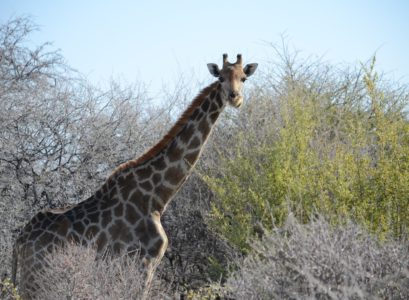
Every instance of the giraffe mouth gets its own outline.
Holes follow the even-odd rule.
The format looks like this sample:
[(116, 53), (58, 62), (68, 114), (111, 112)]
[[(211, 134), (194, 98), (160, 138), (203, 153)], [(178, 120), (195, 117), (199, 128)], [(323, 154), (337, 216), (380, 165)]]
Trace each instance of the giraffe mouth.
[(243, 98), (239, 96), (235, 97), (237, 98), (231, 99), (229, 101), (231, 106), (236, 107), (234, 108), (238, 108), (242, 105), (243, 101)]

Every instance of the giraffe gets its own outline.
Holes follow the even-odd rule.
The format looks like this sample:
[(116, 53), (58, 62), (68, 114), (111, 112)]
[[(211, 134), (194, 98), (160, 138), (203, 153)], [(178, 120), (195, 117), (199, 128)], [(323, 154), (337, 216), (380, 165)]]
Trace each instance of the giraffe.
[(243, 101), (242, 90), (244, 81), (255, 72), (258, 63), (247, 64), (243, 69), (241, 53), (237, 55), (236, 63), (228, 63), (227, 54), (223, 54), (223, 65), (220, 70), (218, 65), (211, 63), (207, 65), (209, 72), (218, 79), (200, 92), (169, 131), (160, 141), (139, 158), (132, 159), (118, 166), (100, 188), (88, 199), (72, 207), (59, 210), (43, 211), (34, 216), (22, 230), (14, 245), (12, 279), (15, 283), (18, 269), (21, 289), (26, 299), (36, 292), (36, 278), (32, 271), (44, 268), (42, 263), (44, 255), (70, 242), (86, 246), (95, 246), (99, 254), (107, 250), (116, 255), (122, 253), (131, 254), (138, 251), (146, 268), (150, 270), (147, 276), (148, 282), (167, 247), (168, 241), (167, 236), (161, 224), (161, 217), (167, 205), (187, 179), (197, 161), (217, 119), (228, 104), (236, 108), (240, 107)]

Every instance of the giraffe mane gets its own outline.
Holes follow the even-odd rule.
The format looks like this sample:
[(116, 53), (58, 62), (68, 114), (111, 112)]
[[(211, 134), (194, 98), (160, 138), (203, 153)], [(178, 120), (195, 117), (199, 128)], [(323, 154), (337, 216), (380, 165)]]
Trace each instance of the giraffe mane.
[(135, 167), (146, 162), (152, 158), (156, 155), (173, 140), (176, 135), (180, 132), (191, 116), (196, 108), (202, 104), (211, 91), (215, 89), (220, 82), (216, 81), (205, 88), (197, 95), (186, 110), (182, 114), (177, 121), (171, 128), (162, 138), (159, 142), (152, 147), (138, 158), (123, 163), (116, 168), (109, 178), (111, 178), (120, 172), (126, 170), (126, 169)]

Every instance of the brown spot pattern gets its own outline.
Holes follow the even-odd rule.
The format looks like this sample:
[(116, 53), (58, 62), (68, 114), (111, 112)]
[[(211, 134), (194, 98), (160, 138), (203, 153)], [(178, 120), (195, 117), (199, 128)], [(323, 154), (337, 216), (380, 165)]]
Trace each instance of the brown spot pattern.
[(146, 232), (146, 228), (145, 221), (143, 220), (141, 220), (138, 225), (135, 229), (135, 232), (138, 237), (139, 237), (145, 233)]
[(188, 148), (193, 149), (194, 149), (198, 148), (201, 144), (201, 142), (199, 138), (197, 137), (196, 137), (192, 139), (188, 147)]
[(112, 224), (110, 228), (108, 230), (111, 236), (112, 241), (113, 240), (116, 240), (120, 235), (122, 230), (124, 230), (126, 226), (124, 222), (121, 220), (115, 220), (114, 224)]
[(212, 113), (210, 116), (210, 118), (213, 124), (215, 123), (219, 115), (219, 112), (214, 112), (216, 113)]
[(160, 171), (161, 170), (165, 169), (166, 166), (165, 161), (163, 156), (160, 157), (154, 161), (153, 160), (152, 165), (155, 169)]
[(204, 114), (203, 112), (200, 112), (197, 117), (196, 120), (197, 121), (203, 118)]
[(163, 209), (163, 204), (159, 202), (161, 201), (155, 198), (153, 198), (152, 201), (152, 210), (155, 211), (161, 212)]
[(156, 185), (160, 182), (162, 178), (161, 174), (157, 173), (155, 173), (152, 178), (153, 184)]
[(136, 204), (138, 208), (143, 215), (146, 215), (149, 211), (149, 205), (151, 197), (148, 195), (143, 195), (142, 198), (140, 198)]
[(101, 232), (98, 237), (97, 241), (96, 242), (97, 247), (97, 251), (100, 252), (106, 247), (107, 242), (107, 238), (105, 233), (103, 232)]
[(180, 136), (180, 140), (185, 143), (187, 143), (191, 138), (195, 131), (195, 126), (193, 124), (189, 124), (181, 133)]
[(201, 150), (197, 150), (197, 151), (192, 152), (186, 155), (185, 156), (185, 160), (187, 160), (191, 166), (192, 165), (193, 165), (197, 159), (199, 155), (200, 151)]
[(97, 226), (93, 225), (88, 227), (85, 233), (85, 237), (88, 239), (93, 239), (91, 238), (95, 237), (99, 230), (99, 228)]
[(139, 180), (145, 180), (151, 176), (152, 172), (152, 168), (150, 166), (146, 166), (146, 167), (138, 169), (136, 172), (137, 175)]
[(219, 108), (218, 107), (216, 104), (217, 103), (212, 102), (210, 109), (210, 112), (213, 112), (218, 111)]
[(101, 222), (102, 220), (101, 224), (103, 228), (106, 228), (108, 224), (112, 221), (112, 212), (110, 210), (106, 210), (102, 212), (102, 217)]
[(117, 202), (117, 200), (113, 198), (107, 197), (109, 196), (104, 196), (104, 197), (100, 206), (102, 210), (110, 208), (116, 204)]
[(176, 142), (173, 142), (168, 149), (167, 154), (170, 162), (176, 161), (180, 159), (182, 154), (182, 150), (178, 148)]
[(115, 207), (114, 212), (115, 216), (117, 217), (121, 217), (123, 214), (123, 205), (124, 204), (120, 203)]
[(216, 92), (214, 89), (210, 94), (210, 99), (213, 99), (215, 97), (216, 93)]
[(217, 105), (218, 103), (219, 107), (222, 107), (223, 106), (223, 102), (221, 98), (220, 93), (218, 93), (216, 97)]
[(155, 188), (155, 194), (162, 199), (163, 202), (167, 202), (172, 195), (173, 191), (173, 190), (163, 185), (160, 185)]
[(206, 137), (208, 135), (210, 131), (210, 127), (207, 120), (205, 119), (207, 118), (203, 118), (200, 122), (198, 126), (198, 130), (201, 132), (203, 137)]
[(136, 221), (140, 218), (138, 214), (133, 206), (129, 204), (127, 204), (126, 208), (126, 212), (125, 217), (128, 222), (132, 224), (136, 223)]
[(109, 178), (108, 181), (108, 188), (111, 189), (116, 185), (116, 180), (115, 182), (114, 178)]
[(135, 190), (131, 195), (129, 199), (129, 201), (133, 203), (137, 206), (138, 206), (138, 204), (143, 197), (143, 195), (141, 191), (139, 190)]
[(204, 112), (208, 112), (207, 111), (209, 107), (210, 103), (208, 99), (206, 99), (203, 103), (201, 107)]
[(121, 232), (119, 238), (121, 240), (126, 243), (128, 243), (132, 241), (133, 240), (133, 236), (128, 227), (125, 226)]
[(118, 181), (118, 185), (121, 192), (122, 196), (124, 199), (128, 199), (129, 195), (131, 192), (136, 186), (136, 182), (135, 182), (133, 174), (129, 174), (129, 175), (125, 177), (121, 177)]
[(99, 212), (95, 212), (88, 214), (88, 219), (89, 219), (91, 223), (98, 223), (99, 219)]
[(82, 222), (80, 221), (78, 221), (74, 223), (73, 226), (73, 230), (77, 232), (82, 234), (84, 232), (85, 228)]
[(153, 187), (150, 181), (145, 181), (141, 183), (140, 184), (140, 188), (141, 186), (144, 190), (148, 191), (150, 191), (154, 188)]
[(177, 185), (183, 178), (185, 174), (183, 172), (181, 168), (177, 167), (172, 167), (168, 169), (165, 174), (165, 179), (170, 183), (173, 185)]

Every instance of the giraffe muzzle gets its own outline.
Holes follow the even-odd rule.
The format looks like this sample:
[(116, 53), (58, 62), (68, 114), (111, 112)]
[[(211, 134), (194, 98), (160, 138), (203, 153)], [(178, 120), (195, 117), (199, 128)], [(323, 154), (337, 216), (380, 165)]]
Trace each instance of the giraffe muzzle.
[(234, 97), (229, 97), (229, 101), (232, 106), (236, 108), (238, 108), (242, 105), (243, 99), (241, 95), (238, 94)]

